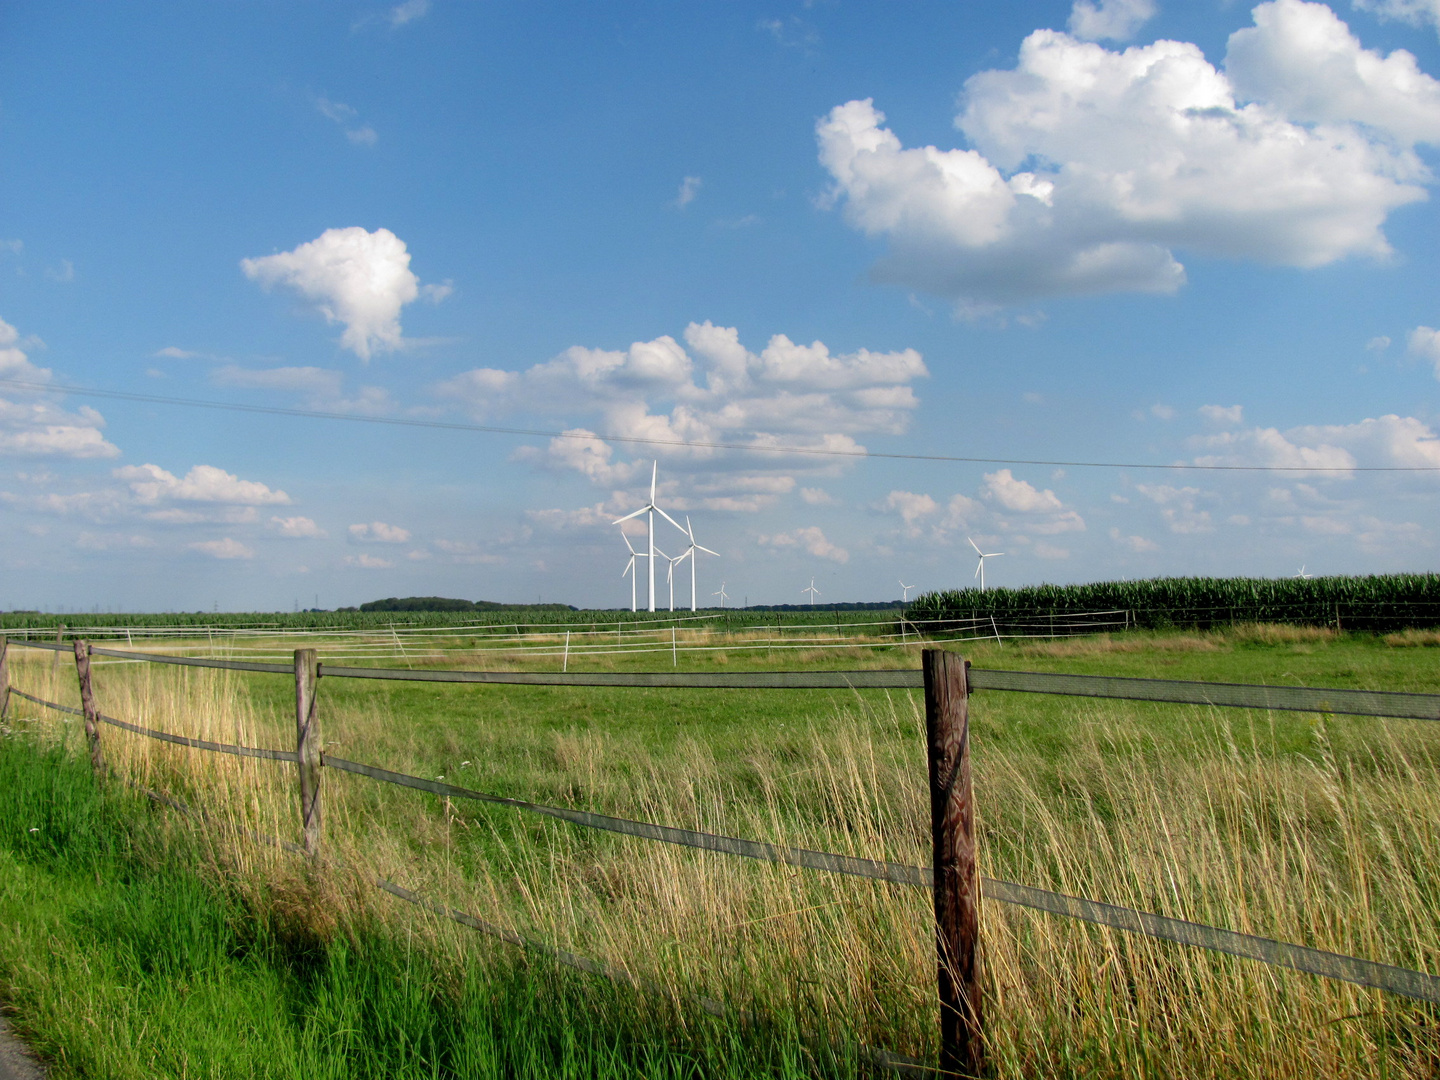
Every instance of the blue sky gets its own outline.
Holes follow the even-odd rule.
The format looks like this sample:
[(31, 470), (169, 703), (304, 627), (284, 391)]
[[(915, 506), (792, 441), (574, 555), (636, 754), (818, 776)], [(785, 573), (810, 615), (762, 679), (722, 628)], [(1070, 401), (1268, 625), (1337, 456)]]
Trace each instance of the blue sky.
[[(1355, 573), (1436, 569), (1440, 472), (1363, 472), (1440, 467), (1436, 177), (1440, 134), (1440, 0), (1242, 4), (1115, 0), (1067, 3), (614, 3), (358, 2), (101, 5), (59, 2), (7, 4), (0, 17), (0, 510), (6, 526), (0, 608), (281, 610), (414, 594), (628, 606), (620, 516), (642, 505), (658, 458), (660, 503), (722, 555), (700, 561), (701, 597), (724, 585), (731, 602), (796, 602), (813, 576), (824, 600), (870, 600), (971, 582), (974, 541), (1005, 556), (986, 565), (992, 585), (1187, 574)], [(72, 388), (372, 417), (572, 433), (560, 438), (228, 411), (88, 396)], [(1289, 466), (1290, 472), (1063, 467), (854, 456), (882, 454), (1169, 465)], [(689, 542), (667, 525), (658, 543), (674, 556)]]

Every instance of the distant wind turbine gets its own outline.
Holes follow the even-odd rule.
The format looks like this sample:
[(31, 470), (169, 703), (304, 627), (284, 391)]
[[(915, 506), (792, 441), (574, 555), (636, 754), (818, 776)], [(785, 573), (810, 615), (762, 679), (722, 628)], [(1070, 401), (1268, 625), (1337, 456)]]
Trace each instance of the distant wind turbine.
[(812, 578), (809, 587), (801, 590), (802, 594), (806, 593), (810, 594), (810, 599), (809, 603), (813, 608), (814, 598), (821, 594), (814, 586), (814, 579)]
[(1306, 572), (1306, 567), (1302, 564), (1295, 576), (1296, 578), (1305, 579), (1310, 579), (1314, 576)]
[(717, 592), (711, 594), (720, 598), (720, 605), (723, 610), (727, 596), (725, 589), (725, 582), (722, 581), (722, 584), (720, 588)]
[(902, 588), (903, 591), (902, 596), (902, 603), (908, 603), (908, 591), (915, 586), (905, 584), (902, 580), (898, 582)]
[(635, 570), (636, 559), (647, 558), (644, 554), (636, 552), (628, 537), (622, 531), (622, 536), (630, 553), (630, 558), (622, 574), (622, 578), (627, 575), (631, 576), (632, 582), (632, 612), (637, 611), (637, 584), (638, 574)]
[(678, 529), (684, 531), (680, 525), (656, 504), (656, 486), (658, 474), (658, 460), (652, 468), (652, 479), (649, 502), (638, 510), (619, 519), (612, 523), (617, 525), (643, 514), (647, 515), (648, 533), (648, 611), (655, 612), (655, 551), (654, 516), (657, 512)]
[(986, 558), (1003, 556), (1006, 553), (985, 553), (975, 544), (973, 540), (967, 537), (968, 541), (975, 550), (979, 558), (976, 574), (979, 578), (981, 591), (985, 591), (984, 562)]
[(697, 611), (696, 582), (696, 552), (704, 552), (719, 557), (719, 553), (696, 543), (694, 538), (690, 520), (687, 514), (685, 530), (690, 544), (682, 555), (676, 558), (672, 567), (679, 564), (688, 558), (691, 562), (692, 579), (691, 584), (691, 612)]

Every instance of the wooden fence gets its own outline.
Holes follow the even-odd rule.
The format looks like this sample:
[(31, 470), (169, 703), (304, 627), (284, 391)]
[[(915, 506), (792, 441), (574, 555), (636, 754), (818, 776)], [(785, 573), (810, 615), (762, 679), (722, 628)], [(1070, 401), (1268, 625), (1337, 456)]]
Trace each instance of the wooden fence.
[[(204, 751), (287, 762), (297, 765), (302, 846), (262, 837), (315, 859), (322, 849), (323, 771), (330, 768), (441, 796), (488, 802), (629, 836), (931, 890), (934, 905), (941, 1072), (975, 1075), (984, 1063), (978, 915), (981, 897), (1261, 962), (1440, 1004), (1440, 976), (980, 876), (977, 869), (969, 740), (969, 695), (977, 689), (1161, 702), (1440, 721), (1440, 695), (1285, 686), (1199, 682), (975, 669), (955, 653), (927, 648), (920, 670), (715, 673), (585, 673), (453, 671), (347, 667), (320, 663), (316, 649), (295, 649), (292, 664), (237, 661), (110, 649), (79, 640), (71, 644), (0, 639), (0, 716), (5, 714), (12, 694), (46, 708), (83, 717), (93, 768), (104, 770), (101, 725)], [(447, 683), (710, 689), (924, 689), (932, 833), (932, 865), (920, 867), (790, 847), (506, 798), (326, 754), (321, 739), (318, 687), (323, 678), (391, 679)], [(93, 656), (292, 676), (296, 692), (296, 746), (294, 751), (223, 744), (159, 731), (107, 716), (96, 706), (89, 660)], [(33, 696), (10, 684), (8, 646), (74, 651), (82, 708), (76, 709)], [(578, 957), (425, 899), (393, 882), (377, 878), (376, 887), (445, 917), (591, 972), (635, 982), (634, 977), (600, 962)], [(872, 1062), (916, 1075), (932, 1073), (935, 1067), (888, 1052), (871, 1050)], [(701, 1001), (709, 1011), (724, 1010), (717, 1002)]]

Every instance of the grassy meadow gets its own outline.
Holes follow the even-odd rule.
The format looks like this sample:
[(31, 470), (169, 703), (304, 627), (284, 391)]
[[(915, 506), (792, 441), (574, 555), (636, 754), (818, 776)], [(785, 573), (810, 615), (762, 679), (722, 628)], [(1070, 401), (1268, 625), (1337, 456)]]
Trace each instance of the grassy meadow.
[[(128, 814), (148, 822), (147, 841), (111, 855), (113, 872), (30, 858), (14, 819), (40, 796), (6, 794), (0, 904), (23, 928), (0, 937), (0, 978), (21, 1026), (57, 1057), (104, 1043), (111, 1071), (77, 1066), (70, 1075), (284, 1075), (300, 1057), (266, 1056), (255, 1032), (273, 1030), (324, 1075), (398, 1075), (393, 1045), (409, 1046), (415, 1075), (722, 1075), (853, 1074), (855, 1043), (934, 1060), (933, 944), (927, 893), (594, 832), (499, 807), (462, 804), (327, 769), (323, 778), (327, 867), (311, 872), (291, 855), (244, 840), (234, 826), (297, 839), (293, 766), (176, 749), (105, 727), (102, 738), (115, 773), (205, 808), (213, 822), (198, 831), (176, 813), (144, 810), (112, 782), (92, 812), (129, 837)], [(990, 693), (972, 699), (972, 735), (983, 874), (1423, 970), (1440, 972), (1440, 727), (1423, 723)], [(320, 681), (323, 742), (336, 755), (514, 797), (817, 849), (924, 864), (929, 842), (920, 693), (451, 686), (333, 679)], [(1440, 1070), (1437, 1010), (1398, 997), (990, 903), (981, 913), (990, 1070), (995, 1076), (1422, 1077)], [(301, 989), (269, 993), (279, 1019), (196, 1011), (247, 1032), (156, 1061), (145, 1058), (157, 1027), (111, 1023), (130, 975), (87, 976), (85, 1003), (48, 991), (85, 949), (85, 896), (114, 899), (107, 874), (144, 878), (134, 865), (184, 876), (224, 911), (219, 923), (266, 945), (217, 945), (243, 975)], [(1145, 632), (1047, 642), (965, 642), (964, 654), (983, 667), (1440, 692), (1435, 631), (1360, 637), (1317, 628), (1248, 625), (1207, 632)], [(293, 684), (286, 678), (95, 659), (97, 701), (106, 714), (183, 734), (276, 747), (293, 746)], [(918, 667), (918, 647), (876, 636), (872, 648), (775, 647), (773, 636), (715, 628), (678, 653), (571, 652), (569, 670)], [(647, 990), (556, 972), (533, 955), (435, 920), (365, 884), (376, 873), (492, 922), (630, 972)], [(36, 756), (79, 747), (78, 722), (13, 699), (4, 761), (73, 778), (74, 792), (94, 791), (85, 775)], [(374, 664), (559, 669), (558, 639), (534, 639), (534, 651), (487, 652), (484, 641), (370, 655)], [(33, 650), (11, 650), (13, 684), (66, 705), (78, 703), (72, 664)], [(413, 985), (414, 1002), (316, 1005), (315, 990), (347, 963), (355, 986)], [(497, 1047), (533, 1047), (532, 1067), (498, 1050), (472, 1066), (451, 1037), (463, 1012)], [(19, 900), (47, 873), (79, 882), (59, 906)], [(192, 641), (193, 650), (278, 655), (297, 643), (279, 638), (240, 645)], [(692, 1004), (698, 996), (726, 1003), (732, 1020), (716, 1022)], [(563, 1029), (590, 1049), (567, 1056), (552, 1040)], [(343, 1020), (347, 1007), (382, 1021)]]

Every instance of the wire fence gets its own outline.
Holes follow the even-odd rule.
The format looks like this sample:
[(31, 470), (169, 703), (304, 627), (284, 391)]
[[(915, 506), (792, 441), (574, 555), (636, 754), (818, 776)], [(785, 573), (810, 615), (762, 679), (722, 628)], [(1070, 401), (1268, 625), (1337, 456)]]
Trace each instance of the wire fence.
[[(0, 643), (0, 695), (14, 695), (42, 707), (87, 718), (87, 734), (96, 741), (101, 723), (154, 739), (199, 750), (300, 764), (333, 769), (446, 798), (485, 802), (627, 836), (903, 886), (940, 889), (936, 868), (809, 850), (509, 798), (338, 757), (306, 743), (306, 724), (295, 751), (232, 745), (180, 736), (109, 717), (90, 706), (88, 656), (296, 676), (298, 697), (305, 697), (301, 657), (307, 654), (316, 675), (331, 678), (385, 679), (468, 684), (692, 689), (841, 690), (926, 690), (928, 715), (935, 692), (928, 668), (921, 670), (702, 673), (585, 673), (410, 670), (318, 664), (313, 650), (298, 650), (289, 665), (134, 652), (76, 643), (77, 667), (83, 653), (87, 662), (81, 673), (83, 710), (44, 700), (9, 684)], [(1440, 976), (1002, 880), (977, 878), (979, 892), (988, 899), (1401, 995), (1419, 1001), (1440, 1005)], [(966, 668), (962, 693), (989, 690), (1268, 710), (1284, 710), (1440, 721), (1440, 694), (1144, 679)], [(429, 901), (389, 881), (376, 880), (377, 887), (461, 923), (531, 947), (536, 943), (471, 916)], [(875, 1061), (903, 1069), (929, 1068), (913, 1060), (875, 1050)], [(25, 641), (8, 643), (53, 651), (70, 651), (70, 647), (50, 642)], [(607, 967), (596, 961), (572, 958), (587, 971)], [(296, 707), (313, 715), (314, 697)]]

